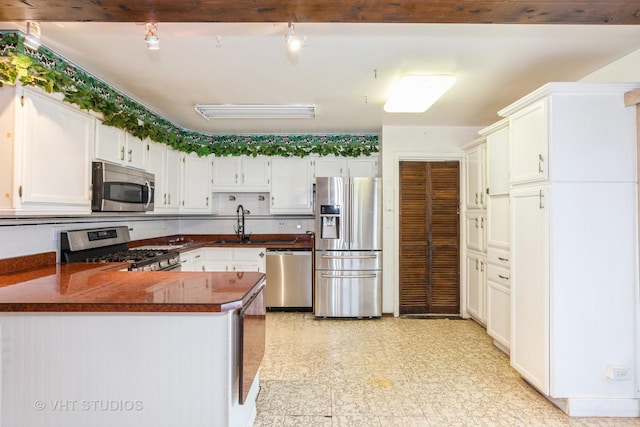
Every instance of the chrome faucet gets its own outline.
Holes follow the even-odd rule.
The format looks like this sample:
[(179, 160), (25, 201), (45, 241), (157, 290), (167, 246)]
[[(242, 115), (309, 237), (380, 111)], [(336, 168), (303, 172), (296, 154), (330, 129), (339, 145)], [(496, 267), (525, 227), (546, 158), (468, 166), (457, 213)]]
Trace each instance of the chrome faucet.
[(234, 230), (236, 234), (241, 240), (242, 243), (248, 240), (245, 231), (245, 214), (250, 212), (245, 210), (242, 204), (238, 204), (236, 211), (237, 217), (237, 223), (235, 227), (234, 225)]

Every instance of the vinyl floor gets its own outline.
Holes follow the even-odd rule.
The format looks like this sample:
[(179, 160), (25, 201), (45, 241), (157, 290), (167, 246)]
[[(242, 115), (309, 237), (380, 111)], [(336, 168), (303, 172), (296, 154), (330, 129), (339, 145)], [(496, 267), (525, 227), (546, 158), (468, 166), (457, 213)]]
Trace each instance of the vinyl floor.
[(383, 427), (446, 426), (640, 426), (640, 418), (570, 418), (528, 384), (509, 366), (509, 357), (496, 348), (484, 329), (472, 320), (384, 318), (371, 320), (315, 320), (312, 314), (269, 312), (267, 316), (267, 334), (266, 353), (260, 370), (260, 389), (255, 426)]

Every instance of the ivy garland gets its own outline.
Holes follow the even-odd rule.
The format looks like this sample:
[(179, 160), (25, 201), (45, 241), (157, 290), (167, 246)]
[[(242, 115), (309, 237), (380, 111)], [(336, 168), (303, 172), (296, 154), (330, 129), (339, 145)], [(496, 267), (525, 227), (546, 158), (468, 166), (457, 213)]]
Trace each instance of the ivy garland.
[(18, 80), (22, 85), (39, 87), (49, 93), (61, 93), (65, 102), (75, 104), (84, 110), (102, 113), (104, 124), (119, 128), (141, 139), (148, 138), (183, 152), (195, 152), (200, 156), (214, 155), (219, 156), (263, 156), (303, 157), (313, 154), (323, 156), (332, 155), (348, 157), (368, 156), (378, 151), (378, 135), (210, 135), (183, 129), (150, 111), (141, 105), (42, 46), (36, 51), (24, 49), (22, 34), (15, 32), (0, 33), (0, 85), (15, 85)]

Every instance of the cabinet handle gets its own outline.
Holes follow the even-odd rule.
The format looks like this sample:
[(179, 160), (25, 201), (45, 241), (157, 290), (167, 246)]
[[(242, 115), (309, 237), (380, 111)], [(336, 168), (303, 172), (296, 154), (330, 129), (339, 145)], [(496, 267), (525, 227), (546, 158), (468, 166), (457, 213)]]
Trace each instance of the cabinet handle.
[(167, 195), (165, 192), (163, 195), (163, 204), (166, 205), (167, 203)]
[(275, 201), (273, 195), (271, 198), (272, 204), (273, 207), (275, 203)]
[(481, 217), (480, 220), (480, 228), (483, 229), (484, 227), (484, 217)]
[(543, 209), (545, 208), (544, 203), (544, 196), (542, 190), (539, 190), (539, 209)]
[(505, 262), (509, 261), (509, 259), (508, 258), (498, 257), (498, 260)]
[(194, 258), (196, 258), (196, 259), (201, 257), (201, 255), (195, 255)]
[(476, 259), (475, 262), (476, 265), (475, 268), (477, 271), (479, 268), (479, 259)]
[(245, 176), (243, 172), (241, 178), (242, 178), (241, 183), (243, 183), (244, 185), (245, 180)]
[(509, 278), (508, 276), (504, 276), (499, 274), (498, 277), (505, 280), (509, 279)]
[(543, 173), (543, 158), (541, 154), (539, 154), (539, 173)]
[(475, 202), (474, 202), (477, 206), (478, 204), (478, 193), (475, 193)]
[(120, 154), (120, 160), (123, 161), (124, 161), (125, 157), (125, 151), (124, 147), (121, 147)]
[(475, 222), (475, 228), (479, 228), (479, 224), (477, 216), (474, 220)]
[(206, 205), (208, 208), (209, 204), (209, 197), (206, 197)]
[(480, 203), (481, 205), (484, 204), (484, 194), (482, 193), (480, 193)]
[(260, 258), (262, 258), (266, 255), (265, 254), (264, 252), (260, 252), (259, 255)]
[(238, 181), (238, 175), (236, 172), (235, 177), (235, 182), (237, 185)]
[(132, 152), (133, 150), (131, 149), (129, 150), (128, 151), (128, 162), (132, 162)]
[(484, 272), (484, 261), (480, 261), (480, 271), (483, 272)]

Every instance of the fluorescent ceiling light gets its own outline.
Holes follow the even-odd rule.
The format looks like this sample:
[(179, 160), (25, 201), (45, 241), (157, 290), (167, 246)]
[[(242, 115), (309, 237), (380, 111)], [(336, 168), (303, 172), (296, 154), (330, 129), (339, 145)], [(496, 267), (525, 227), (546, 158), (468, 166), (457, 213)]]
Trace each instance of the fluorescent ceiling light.
[(274, 118), (315, 118), (315, 104), (215, 104), (213, 105), (199, 104), (195, 106), (195, 110), (207, 119), (235, 118), (247, 118), (252, 119), (265, 118), (269, 119)]
[(411, 74), (404, 76), (393, 85), (391, 89), (391, 94), (384, 106), (384, 111), (392, 113), (423, 113), (431, 106), (448, 90), (452, 87), (456, 80), (455, 77), (447, 75), (427, 75)]

